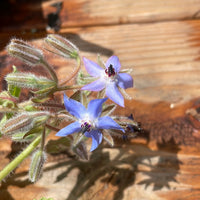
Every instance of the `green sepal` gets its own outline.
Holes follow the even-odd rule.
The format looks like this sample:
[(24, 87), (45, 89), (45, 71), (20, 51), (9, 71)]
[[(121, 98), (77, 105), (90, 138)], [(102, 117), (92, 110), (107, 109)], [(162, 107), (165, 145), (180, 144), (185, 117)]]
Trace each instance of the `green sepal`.
[(108, 104), (110, 105), (104, 104), (103, 107), (102, 111), (101, 116), (104, 116), (108, 115), (114, 111), (117, 106), (114, 104)]
[(50, 87), (36, 91), (32, 91), (32, 93), (36, 95), (38, 99), (47, 98), (45, 97), (50, 97), (54, 92), (55, 90), (56, 92), (55, 88), (56, 90), (56, 86), (51, 86), (53, 87)]
[(36, 134), (33, 134), (33, 133), (25, 137), (25, 135), (28, 133), (24, 132), (18, 132), (20, 133), (16, 133), (11, 136), (12, 141), (17, 142), (31, 142), (36, 136)]
[(42, 99), (35, 97), (30, 100), (34, 103), (43, 103), (51, 99), (49, 98), (51, 97), (42, 98), (40, 98)]
[(38, 110), (35, 106), (31, 105), (26, 105), (24, 108), (25, 111), (29, 111), (29, 112), (33, 111), (37, 111)]
[(2, 107), (9, 108), (15, 108), (17, 107), (16, 102), (16, 98), (12, 96), (11, 95), (8, 91), (2, 91), (0, 94), (0, 105), (2, 105)]
[(76, 91), (72, 96), (71, 94), (70, 99), (72, 99), (76, 101), (81, 102), (81, 91), (80, 90)]
[(82, 95), (81, 98), (82, 96), (81, 102), (85, 107), (85, 109), (88, 105), (88, 99), (86, 93), (82, 91)]
[(80, 70), (76, 79), (76, 81), (78, 85), (85, 85), (90, 83), (96, 80), (97, 79), (93, 77), (87, 74), (88, 75), (85, 74), (81, 71)]
[(106, 131), (108, 130), (104, 131), (103, 137), (106, 142), (111, 146), (113, 147), (114, 145), (114, 141), (112, 137), (108, 131)]
[(72, 149), (75, 154), (76, 152), (76, 155), (79, 155), (77, 156), (83, 160), (89, 160), (88, 152), (86, 146), (85, 142), (83, 141), (79, 142), (75, 147), (74, 145)]
[(24, 134), (22, 138), (23, 139), (27, 139), (30, 135), (37, 134), (41, 134), (44, 128), (40, 126), (41, 127), (38, 127), (34, 128), (29, 131), (25, 133)]
[[(15, 85), (9, 84), (8, 85), (8, 92), (13, 96), (17, 98), (19, 98), (21, 93), (21, 88)], [(16, 66), (13, 65), (13, 72), (11, 73), (17, 73), (18, 72)]]

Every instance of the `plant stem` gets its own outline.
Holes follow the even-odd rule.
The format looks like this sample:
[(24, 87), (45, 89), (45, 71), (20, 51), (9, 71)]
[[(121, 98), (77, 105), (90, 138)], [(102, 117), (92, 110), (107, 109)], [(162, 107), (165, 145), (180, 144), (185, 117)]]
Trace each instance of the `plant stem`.
[(41, 60), (42, 65), (44, 66), (47, 71), (48, 71), (55, 82), (58, 83), (58, 79), (56, 74), (52, 67), (44, 60)]
[(81, 64), (81, 60), (79, 55), (76, 59), (77, 63), (77, 67), (70, 77), (69, 77), (65, 80), (59, 84), (60, 86), (64, 85), (69, 81), (73, 79), (71, 78), (75, 78), (74, 77), (78, 72), (80, 70)]
[(38, 136), (25, 150), (21, 153), (12, 161), (0, 172), (0, 181), (1, 181), (11, 172), (27, 157), (28, 157), (31, 152), (37, 147), (41, 140), (41, 136)]
[(70, 86), (72, 85), (68, 85), (66, 86), (58, 86), (56, 89), (56, 91), (60, 91), (69, 90), (76, 89), (80, 89), (84, 86), (82, 85), (74, 85)]
[(42, 151), (43, 151), (45, 146), (46, 132), (45, 125), (44, 127), (41, 140), (41, 148), (40, 146), (41, 150)]

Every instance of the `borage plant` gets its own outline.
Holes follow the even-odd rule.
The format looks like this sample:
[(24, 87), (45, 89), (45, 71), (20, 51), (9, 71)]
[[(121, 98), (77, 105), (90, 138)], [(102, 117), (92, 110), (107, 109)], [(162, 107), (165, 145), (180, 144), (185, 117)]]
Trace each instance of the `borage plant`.
[[(124, 96), (129, 96), (125, 93), (125, 89), (133, 87), (133, 78), (128, 74), (129, 70), (120, 70), (121, 66), (117, 56), (111, 56), (105, 64), (98, 56), (98, 64), (84, 57), (83, 62), (88, 74), (85, 74), (81, 69), (81, 59), (79, 51), (77, 47), (66, 39), (58, 35), (50, 34), (44, 40), (47, 51), (63, 58), (72, 59), (76, 60), (77, 64), (73, 74), (67, 80), (60, 82), (53, 68), (47, 61), (44, 56), (42, 51), (23, 41), (18, 39), (12, 39), (8, 45), (7, 50), (10, 55), (19, 59), (29, 66), (41, 66), (49, 73), (49, 77), (41, 76), (32, 73), (22, 72), (14, 66), (12, 73), (6, 75), (5, 79), (8, 85), (7, 90), (0, 93), (0, 111), (3, 117), (0, 122), (0, 133), (2, 137), (10, 137), (13, 142), (25, 142), (28, 144), (26, 148), (0, 172), (0, 180), (2, 180), (22, 162), (26, 158), (32, 153), (32, 158), (29, 173), (29, 177), (30, 181), (35, 182), (40, 178), (45, 161), (47, 156), (45, 152), (46, 138), (52, 130), (57, 132), (56, 135), (62, 137), (58, 141), (67, 140), (66, 148), (75, 153), (79, 158), (89, 160), (88, 145), (88, 139), (91, 138), (90, 152), (94, 150), (99, 146), (103, 139), (110, 145), (114, 145), (113, 137), (120, 137), (124, 139), (135, 136), (140, 130), (138, 123), (134, 120), (132, 116), (128, 117), (111, 115), (117, 105), (124, 107)], [(25, 88), (32, 93), (31, 98), (25, 101), (20, 101), (21, 90)], [(71, 90), (71, 96), (62, 93), (64, 105), (54, 98), (57, 92)], [(74, 78), (74, 85), (66, 84)], [(67, 122), (68, 126), (63, 126)], [(94, 92), (98, 92), (96, 96)], [(109, 103), (108, 97), (111, 101)]]

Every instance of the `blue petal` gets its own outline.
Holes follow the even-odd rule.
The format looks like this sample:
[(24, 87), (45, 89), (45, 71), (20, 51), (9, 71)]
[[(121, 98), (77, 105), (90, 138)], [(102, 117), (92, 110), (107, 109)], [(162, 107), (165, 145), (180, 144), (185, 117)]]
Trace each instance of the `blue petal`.
[(66, 136), (76, 132), (79, 132), (81, 129), (81, 124), (77, 121), (75, 122), (70, 124), (62, 129), (58, 132), (57, 132), (56, 136), (62, 136), (60, 137), (65, 136)]
[(120, 71), (121, 65), (117, 56), (112, 56), (107, 60), (106, 64), (106, 68), (107, 68), (111, 65), (109, 64), (112, 64), (114, 68), (117, 73)]
[(102, 137), (103, 139), (102, 134), (99, 130), (94, 130), (90, 132), (86, 132), (85, 135), (87, 137), (91, 137), (92, 139), (92, 145), (90, 151), (91, 151), (95, 150), (102, 141)]
[(105, 116), (100, 118), (99, 118), (97, 126), (98, 129), (115, 129), (120, 130), (124, 132), (125, 132), (123, 128), (110, 117), (109, 116)]
[(64, 104), (66, 109), (70, 114), (74, 116), (78, 119), (82, 119), (83, 117), (86, 112), (86, 110), (84, 106), (79, 102), (69, 98), (64, 94)]
[(109, 98), (110, 99), (114, 102), (123, 107), (124, 107), (124, 98), (117, 87), (115, 83), (111, 83), (107, 85), (106, 90), (106, 94)]
[(103, 79), (99, 79), (89, 84), (82, 87), (81, 90), (97, 91), (100, 91), (105, 88), (105, 81)]
[(104, 70), (96, 63), (84, 57), (83, 58), (84, 65), (86, 69), (86, 70), (91, 76), (95, 77), (99, 77), (100, 75)]
[(99, 99), (91, 100), (88, 105), (87, 111), (92, 118), (95, 119), (100, 116), (100, 115), (102, 111), (102, 104), (109, 98), (105, 98), (103, 99)]
[(133, 79), (129, 74), (125, 73), (119, 73), (118, 76), (118, 86), (124, 89), (126, 89), (132, 87), (133, 87)]

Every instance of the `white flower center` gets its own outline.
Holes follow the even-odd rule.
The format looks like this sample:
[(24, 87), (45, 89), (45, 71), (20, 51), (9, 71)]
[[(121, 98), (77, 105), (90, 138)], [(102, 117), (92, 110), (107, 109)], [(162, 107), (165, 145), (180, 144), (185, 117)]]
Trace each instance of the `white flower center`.
[(103, 77), (107, 84), (109, 84), (113, 82), (117, 82), (117, 73), (116, 73), (114, 68), (112, 64), (110, 64), (110, 66), (106, 69), (104, 75), (103, 73)]
[(92, 130), (94, 130), (96, 128), (96, 124), (97, 120), (96, 119), (92, 119), (89, 115), (90, 114), (87, 114), (83, 117), (85, 118), (80, 121), (82, 130), (82, 133), (89, 132)]

